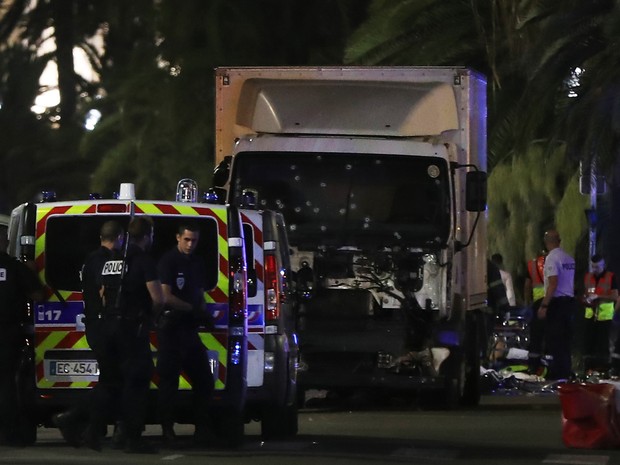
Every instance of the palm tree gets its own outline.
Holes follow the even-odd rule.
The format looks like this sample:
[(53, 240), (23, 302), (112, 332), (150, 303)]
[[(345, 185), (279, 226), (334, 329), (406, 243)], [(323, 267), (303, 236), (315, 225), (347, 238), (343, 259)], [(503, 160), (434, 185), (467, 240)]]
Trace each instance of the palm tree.
[[(172, 196), (176, 181), (183, 177), (192, 177), (204, 188), (210, 186), (213, 168), (214, 108), (214, 67), (222, 66), (329, 64), (340, 63), (344, 52), (345, 36), (364, 16), (366, 0), (319, 0), (311, 5), (301, 0), (266, 0), (260, 3), (252, 0), (225, 1), (187, 0), (183, 2), (164, 0), (147, 10), (148, 0), (142, 0), (142, 5), (132, 2), (107, 2), (116, 8), (114, 14), (106, 13), (109, 19), (102, 77), (105, 83), (106, 97), (96, 103), (104, 116), (96, 129), (85, 137), (82, 147), (87, 159), (102, 160), (93, 177), (94, 190), (109, 192), (115, 189), (122, 180), (136, 182), (139, 195)], [(143, 11), (138, 31), (131, 20), (137, 11)]]
[[(567, 161), (560, 172), (550, 174), (551, 180), (560, 186), (564, 196), (544, 204), (528, 234), (516, 234), (525, 246), (514, 247), (512, 243), (499, 250), (516, 269), (540, 248), (533, 238), (539, 238), (539, 230), (556, 221), (575, 245), (584, 228), (581, 211), (573, 211), (573, 216), (564, 214), (557, 208), (564, 198), (573, 198), (577, 158), (565, 158), (574, 152), (572, 147), (586, 148), (598, 118), (590, 122), (587, 136), (575, 126), (591, 117), (583, 110), (596, 108), (602, 117), (610, 104), (591, 92), (587, 74), (597, 77), (599, 82), (609, 75), (601, 70), (587, 71), (595, 63), (587, 58), (600, 53), (605, 21), (610, 22), (612, 1), (598, 0), (591, 2), (548, 0), (405, 0), (398, 2), (374, 0), (369, 11), (369, 20), (352, 35), (345, 59), (350, 63), (393, 65), (464, 65), (478, 69), (489, 77), (489, 138), (490, 198), (494, 195), (493, 169), (499, 167), (514, 169), (517, 161), (521, 170), (532, 173), (558, 165), (551, 161), (560, 151)], [(521, 193), (532, 189), (527, 176), (506, 175), (501, 169), (496, 176), (510, 182), (515, 187), (504, 192), (514, 194), (491, 210), (490, 236), (511, 237), (510, 220), (519, 217), (519, 212), (525, 210)], [(569, 97), (570, 78), (577, 67), (586, 68), (577, 99)], [(610, 147), (611, 138), (597, 134), (597, 148)], [(581, 138), (581, 144), (571, 144), (570, 139)], [(491, 246), (502, 246), (492, 240)]]

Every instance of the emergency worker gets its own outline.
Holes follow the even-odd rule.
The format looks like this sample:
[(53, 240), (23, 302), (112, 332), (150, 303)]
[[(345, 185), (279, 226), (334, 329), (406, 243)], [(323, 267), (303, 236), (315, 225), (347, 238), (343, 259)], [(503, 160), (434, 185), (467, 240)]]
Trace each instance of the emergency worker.
[(605, 371), (608, 367), (610, 355), (610, 340), (615, 303), (618, 298), (618, 287), (614, 273), (606, 269), (605, 262), (601, 255), (596, 254), (591, 257), (591, 271), (584, 275), (584, 286), (585, 292), (582, 299), (585, 306), (584, 349), (584, 367), (586, 371), (591, 370)]
[(551, 229), (544, 234), (544, 241), (548, 254), (545, 260), (544, 275), (545, 294), (537, 311), (538, 318), (545, 321), (545, 344), (549, 368), (548, 379), (568, 379), (571, 375), (571, 360), (572, 322), (577, 310), (577, 305), (574, 296), (574, 284), (575, 260), (560, 247), (561, 239), (558, 231)]
[(206, 445), (209, 440), (208, 410), (214, 384), (206, 349), (199, 336), (197, 328), (201, 325), (212, 329), (213, 323), (211, 316), (207, 311), (204, 296), (204, 284), (206, 280), (206, 270), (204, 260), (195, 253), (200, 234), (198, 228), (191, 224), (181, 224), (176, 235), (177, 244), (161, 257), (158, 267), (164, 298), (164, 309), (158, 321), (158, 358), (157, 369), (159, 376), (159, 411), (164, 442), (171, 446), (175, 440), (174, 424), (175, 404), (179, 381), (179, 376), (182, 371), (187, 375), (192, 386), (194, 401), (195, 444)]
[(536, 311), (544, 295), (544, 274), (545, 250), (539, 256), (534, 259), (529, 260), (527, 263), (528, 275), (526, 278), (524, 286), (524, 299), (526, 305), (533, 305)]
[(525, 304), (531, 307), (530, 336), (528, 358), (528, 373), (540, 376), (546, 375), (546, 366), (541, 363), (542, 357), (545, 350), (544, 346), (545, 322), (538, 318), (538, 309), (545, 294), (544, 281), (544, 267), (546, 255), (546, 251), (543, 250), (539, 256), (534, 259), (529, 260), (527, 264), (528, 272), (524, 287), (524, 294)]
[(21, 351), (25, 344), (25, 334), (22, 329), (22, 324), (26, 319), (27, 299), (38, 299), (42, 297), (42, 287), (34, 272), (25, 265), (7, 254), (8, 241), (6, 225), (0, 225), (0, 444), (5, 443), (18, 446), (23, 444), (24, 439), (21, 435), (17, 387), (15, 382)]
[[(124, 239), (124, 232), (122, 227), (118, 222), (111, 220), (104, 223), (100, 230), (100, 247), (88, 255), (82, 267), (81, 275), (84, 305), (84, 322), (86, 339), (98, 362), (99, 372), (98, 384), (93, 388), (93, 396), (101, 389), (113, 391), (118, 389), (120, 382), (120, 374), (115, 372), (115, 362), (106, 358), (106, 352), (101, 350), (101, 343), (103, 324), (103, 302), (101, 293), (102, 283), (101, 275), (104, 265), (122, 250)], [(75, 447), (81, 446), (85, 425), (88, 421), (89, 404), (79, 404), (65, 412), (53, 416), (53, 422), (60, 430), (65, 440)], [(115, 438), (119, 440), (120, 428)], [(89, 397), (87, 403), (91, 402)]]
[(610, 378), (617, 380), (620, 376), (620, 329), (618, 328), (620, 325), (620, 296), (615, 304), (613, 323), (615, 327), (615, 338), (614, 347), (611, 354), (611, 368), (609, 372)]
[(145, 421), (147, 397), (154, 368), (149, 339), (149, 333), (154, 312), (159, 312), (163, 302), (161, 287), (156, 270), (156, 263), (146, 252), (152, 244), (153, 224), (149, 217), (139, 216), (132, 219), (128, 226), (129, 242), (123, 254), (114, 254), (104, 265), (101, 271), (103, 318), (100, 342), (100, 349), (104, 357), (114, 362), (110, 369), (115, 371), (120, 383), (121, 399), (114, 399), (114, 390), (105, 384), (95, 395), (88, 429), (86, 435), (86, 444), (96, 450), (101, 450), (101, 430), (114, 403), (120, 402), (120, 416), (125, 428), (125, 453), (152, 453), (157, 451), (151, 445), (143, 441), (141, 436)]

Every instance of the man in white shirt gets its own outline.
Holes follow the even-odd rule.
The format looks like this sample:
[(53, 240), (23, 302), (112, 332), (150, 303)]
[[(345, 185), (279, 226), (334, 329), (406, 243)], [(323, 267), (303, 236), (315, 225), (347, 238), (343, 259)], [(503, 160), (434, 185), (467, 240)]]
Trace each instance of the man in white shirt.
[(544, 282), (545, 294), (538, 310), (538, 316), (541, 320), (545, 320), (545, 341), (549, 364), (548, 379), (568, 379), (572, 373), (571, 364), (572, 321), (577, 311), (577, 305), (574, 295), (575, 260), (560, 247), (561, 240), (558, 231), (552, 229), (545, 232), (544, 241), (548, 254), (545, 261), (544, 272)]

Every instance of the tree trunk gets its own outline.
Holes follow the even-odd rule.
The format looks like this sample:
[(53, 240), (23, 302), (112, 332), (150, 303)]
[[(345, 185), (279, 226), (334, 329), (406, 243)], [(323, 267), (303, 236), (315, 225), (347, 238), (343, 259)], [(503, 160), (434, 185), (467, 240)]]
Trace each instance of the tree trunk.
[(58, 69), (58, 84), (60, 96), (60, 112), (61, 124), (65, 125), (70, 124), (75, 115), (77, 106), (77, 92), (78, 94), (77, 77), (74, 67), (73, 52), (74, 44), (74, 21), (73, 0), (53, 0), (52, 4), (54, 25), (55, 25), (56, 53), (56, 61)]

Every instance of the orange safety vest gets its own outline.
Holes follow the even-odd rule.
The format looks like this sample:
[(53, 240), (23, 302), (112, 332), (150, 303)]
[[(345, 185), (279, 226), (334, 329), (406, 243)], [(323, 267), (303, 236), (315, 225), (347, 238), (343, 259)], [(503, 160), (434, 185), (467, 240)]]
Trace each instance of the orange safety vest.
[[(597, 280), (594, 274), (590, 272), (585, 274), (584, 281), (586, 292), (590, 289), (594, 288), (597, 295), (607, 295), (611, 290), (613, 273), (609, 271), (605, 271), (601, 277)], [(613, 319), (614, 309), (614, 302), (605, 302), (598, 305), (597, 312), (591, 307), (585, 307), (585, 318), (590, 319), (594, 317), (596, 312), (596, 319), (599, 321), (607, 321)]]
[(528, 263), (528, 271), (530, 278), (532, 282), (532, 288), (533, 300), (536, 301), (544, 297), (544, 270), (545, 256), (541, 255), (535, 259), (529, 260)]

